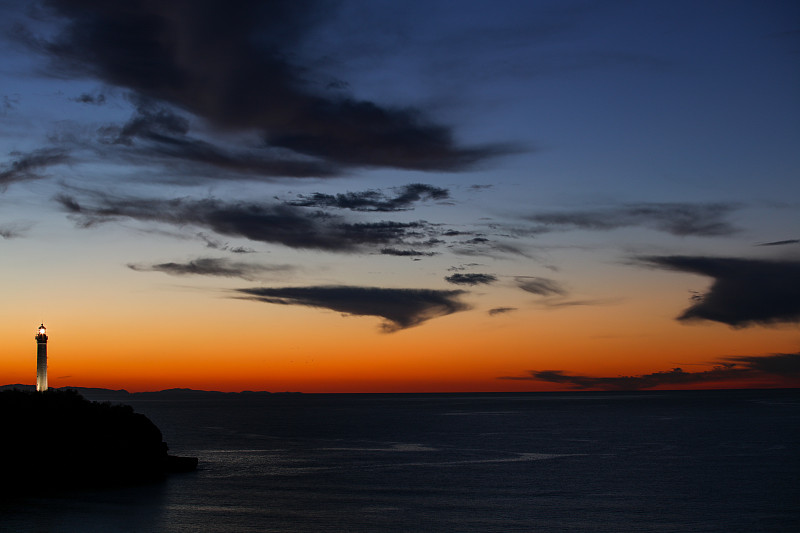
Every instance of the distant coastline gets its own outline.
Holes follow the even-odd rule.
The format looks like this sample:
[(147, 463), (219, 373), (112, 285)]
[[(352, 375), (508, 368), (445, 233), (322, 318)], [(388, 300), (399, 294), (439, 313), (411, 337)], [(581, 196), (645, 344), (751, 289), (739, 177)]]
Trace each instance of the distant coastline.
[[(482, 396), (503, 396), (523, 394), (542, 395), (589, 395), (593, 394), (610, 395), (624, 395), (676, 393), (712, 393), (716, 392), (774, 390), (800, 391), (798, 387), (729, 388), (657, 389), (653, 388), (605, 390), (601, 389), (571, 389), (556, 391), (498, 391), (420, 392), (321, 392), (309, 393), (289, 391), (276, 392), (244, 390), (246, 391), (229, 392), (184, 388), (173, 388), (156, 391), (130, 392), (124, 389), (114, 389), (65, 386), (51, 389), (61, 391), (75, 391), (91, 401), (103, 401), (120, 402), (128, 400), (155, 400), (206, 399), (263, 398), (280, 398), (289, 396), (344, 395), (366, 395), (385, 396), (389, 395), (414, 396), (455, 396), (459, 395)], [(35, 385), (15, 384), (0, 385), (0, 391), (9, 390), (36, 391)]]
[[(113, 389), (66, 386), (55, 388), (51, 387), (50, 390), (65, 391), (75, 391), (85, 397), (94, 401), (117, 400), (126, 398), (135, 399), (155, 399), (159, 398), (172, 399), (184, 397), (199, 398), (212, 398), (231, 397), (239, 395), (258, 396), (266, 396), (290, 394), (303, 394), (298, 392), (281, 392), (275, 393), (267, 391), (252, 391), (230, 392), (212, 391), (183, 388), (174, 388), (157, 391), (135, 392), (130, 392), (124, 389)], [(36, 391), (35, 385), (16, 384), (0, 385), (0, 391), (9, 390)]]

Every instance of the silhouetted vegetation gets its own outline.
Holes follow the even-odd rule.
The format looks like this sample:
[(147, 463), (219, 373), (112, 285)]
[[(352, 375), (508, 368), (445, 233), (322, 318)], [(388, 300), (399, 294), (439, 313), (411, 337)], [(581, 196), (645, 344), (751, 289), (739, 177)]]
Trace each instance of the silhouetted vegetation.
[(144, 482), (159, 479), (169, 471), (194, 469), (197, 459), (170, 457), (160, 431), (146, 416), (134, 412), (131, 406), (88, 401), (75, 391), (49, 390), (43, 393), (14, 390), (0, 391), (0, 423), (3, 429), (0, 441), (0, 459), (5, 481), (0, 489), (0, 493), (7, 494), (53, 489)]

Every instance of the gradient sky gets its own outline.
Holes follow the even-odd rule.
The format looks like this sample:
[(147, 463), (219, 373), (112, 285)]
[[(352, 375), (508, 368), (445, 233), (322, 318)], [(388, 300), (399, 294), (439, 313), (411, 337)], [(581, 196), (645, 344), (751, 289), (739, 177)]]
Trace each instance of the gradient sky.
[(356, 1), (0, 1), (0, 339), (0, 383), (35, 383), (36, 326), (49, 327), (49, 385), (156, 390), (177, 387), (231, 391), (403, 392), (800, 386), (800, 3), (785, 1)]

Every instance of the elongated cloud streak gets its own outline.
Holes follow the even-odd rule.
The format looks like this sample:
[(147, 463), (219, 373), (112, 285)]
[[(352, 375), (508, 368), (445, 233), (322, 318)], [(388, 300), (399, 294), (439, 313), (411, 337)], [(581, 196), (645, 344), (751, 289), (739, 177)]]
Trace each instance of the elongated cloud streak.
[(631, 390), (647, 389), (659, 386), (684, 385), (731, 381), (744, 381), (761, 379), (767, 376), (778, 376), (800, 384), (800, 353), (782, 353), (763, 356), (743, 356), (723, 358), (713, 369), (699, 372), (688, 372), (676, 367), (671, 370), (636, 376), (599, 377), (580, 375), (571, 375), (559, 370), (529, 371), (528, 375), (516, 377), (501, 377), (497, 379), (540, 381), (569, 385), (576, 389)]
[(445, 280), (450, 283), (460, 285), (469, 285), (473, 286), (483, 284), (487, 285), (497, 281), (497, 277), (491, 274), (477, 273), (456, 273), (445, 277)]
[(297, 249), (314, 249), (335, 252), (361, 252), (390, 245), (405, 245), (408, 239), (415, 239), (429, 230), (425, 222), (411, 222), (405, 223), (386, 221), (357, 223), (349, 222), (341, 217), (284, 205), (252, 202), (229, 203), (214, 199), (193, 200), (185, 198), (166, 200), (151, 198), (133, 198), (93, 193), (87, 195), (88, 203), (66, 194), (59, 195), (56, 200), (83, 225), (87, 226), (122, 218), (164, 223), (179, 226), (191, 225), (212, 230), (218, 234), (247, 238), (254, 241), (280, 244)]
[(29, 152), (13, 154), (17, 158), (10, 163), (3, 166), (5, 167), (0, 171), (0, 190), (2, 190), (10, 184), (16, 182), (42, 179), (44, 176), (41, 172), (52, 166), (63, 164), (69, 160), (69, 155), (67, 151), (59, 148), (44, 148)]
[(800, 239), (789, 239), (785, 240), (775, 241), (770, 242), (760, 243), (755, 246), (758, 246), (764, 247), (769, 246), (783, 246), (787, 245), (800, 244)]
[(182, 264), (173, 262), (149, 265), (133, 264), (127, 264), (130, 269), (137, 271), (155, 271), (177, 276), (194, 275), (228, 277), (236, 277), (248, 280), (256, 279), (260, 275), (271, 273), (284, 273), (295, 269), (290, 265), (263, 265), (233, 261), (223, 258), (199, 258)]
[(727, 204), (655, 203), (639, 203), (601, 209), (594, 209), (539, 213), (526, 216), (525, 219), (540, 224), (534, 231), (542, 233), (552, 231), (580, 229), (584, 230), (605, 231), (626, 227), (648, 227), (678, 236), (696, 235), (701, 236), (721, 236), (734, 234), (738, 231), (725, 217), (734, 210), (735, 206)]
[(437, 200), (449, 198), (449, 192), (445, 189), (424, 184), (416, 183), (397, 188), (397, 193), (390, 197), (376, 190), (372, 190), (360, 192), (351, 192), (333, 195), (318, 193), (306, 196), (301, 196), (299, 200), (288, 202), (293, 206), (348, 209), (356, 211), (375, 211), (379, 212), (400, 211), (411, 209), (414, 203), (426, 199), (432, 199)]
[(488, 311), (489, 316), (495, 316), (508, 313), (513, 312), (517, 310), (517, 308), (511, 307), (496, 307), (498, 308), (493, 308)]

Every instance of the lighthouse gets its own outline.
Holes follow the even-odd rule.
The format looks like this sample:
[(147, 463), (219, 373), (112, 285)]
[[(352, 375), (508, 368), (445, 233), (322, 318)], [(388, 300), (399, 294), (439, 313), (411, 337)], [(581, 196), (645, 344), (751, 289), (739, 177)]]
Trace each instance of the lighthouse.
[(35, 337), (37, 344), (37, 381), (36, 385), (37, 391), (42, 392), (46, 391), (48, 389), (47, 376), (47, 343), (48, 337), (46, 334), (46, 329), (42, 322)]

